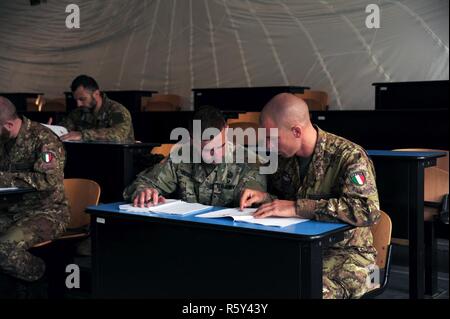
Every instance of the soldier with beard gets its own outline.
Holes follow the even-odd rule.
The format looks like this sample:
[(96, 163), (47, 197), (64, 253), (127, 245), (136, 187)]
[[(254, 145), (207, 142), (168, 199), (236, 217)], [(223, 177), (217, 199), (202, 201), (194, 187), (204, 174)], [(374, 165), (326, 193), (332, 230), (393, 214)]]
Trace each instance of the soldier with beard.
[(17, 115), (15, 107), (8, 99), (0, 97), (0, 188), (9, 187), (25, 187), (34, 188), (34, 192), (26, 194), (17, 202), (0, 205), (0, 277), (13, 277), (24, 282), (34, 282), (43, 276), (45, 268), (43, 260), (29, 253), (28, 249), (41, 242), (54, 239), (65, 230), (70, 218), (68, 204), (64, 194), (63, 173), (65, 157), (63, 145), (51, 131), (40, 124), (23, 117)]
[(129, 112), (123, 105), (108, 98), (105, 93), (101, 93), (97, 82), (91, 77), (84, 75), (80, 75), (74, 79), (71, 85), (71, 89), (74, 97), (77, 103), (77, 108), (70, 113), (59, 125), (66, 127), (69, 133), (60, 137), (64, 141), (105, 141), (123, 143), (134, 143), (134, 133), (131, 116)]

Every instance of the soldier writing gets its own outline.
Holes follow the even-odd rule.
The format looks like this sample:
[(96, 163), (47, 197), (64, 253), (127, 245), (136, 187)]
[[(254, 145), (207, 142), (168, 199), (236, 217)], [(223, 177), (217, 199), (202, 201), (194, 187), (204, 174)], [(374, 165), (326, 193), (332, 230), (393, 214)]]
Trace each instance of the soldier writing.
[(212, 107), (207, 106), (199, 109), (194, 115), (194, 120), (200, 120), (202, 133), (206, 128), (215, 128), (221, 132), (211, 139), (201, 140), (200, 149), (196, 149), (192, 143), (192, 152), (198, 152), (209, 157), (206, 162), (204, 156), (201, 163), (188, 162), (174, 163), (170, 157), (167, 158), (153, 168), (143, 171), (131, 185), (124, 190), (124, 198), (133, 202), (135, 206), (142, 207), (159, 203), (164, 201), (164, 196), (172, 195), (188, 202), (197, 202), (202, 204), (219, 206), (232, 207), (238, 206), (241, 192), (244, 188), (256, 189), (262, 192), (266, 191), (266, 177), (259, 174), (258, 169), (258, 164), (244, 163), (236, 163), (236, 161), (225, 161), (224, 157), (233, 158), (238, 146), (228, 141), (226, 132), (227, 128), (226, 122), (220, 111)]
[(0, 276), (8, 275), (26, 282), (34, 282), (43, 276), (45, 269), (44, 261), (29, 253), (28, 249), (41, 242), (54, 239), (64, 231), (69, 222), (69, 207), (64, 193), (63, 172), (65, 157), (63, 146), (56, 135), (40, 124), (23, 117), (17, 115), (15, 106), (7, 99), (0, 96), (0, 187), (29, 187), (34, 188), (35, 192), (25, 194), (19, 202), (0, 205)]
[(255, 217), (263, 218), (268, 216), (297, 217), (330, 222), (344, 222), (358, 227), (347, 232), (343, 241), (326, 250), (323, 257), (323, 298), (358, 298), (367, 291), (366, 280), (369, 275), (369, 266), (375, 263), (376, 251), (374, 247), (370, 226), (377, 222), (380, 216), (378, 195), (375, 182), (375, 174), (372, 162), (363, 148), (343, 138), (324, 131), (310, 122), (308, 107), (305, 102), (292, 94), (283, 93), (274, 97), (264, 108), (261, 114), (260, 123), (269, 133), (269, 128), (278, 128), (278, 152), (280, 156), (278, 171), (269, 178), (269, 193), (251, 189), (244, 190), (240, 202), (240, 208), (248, 207), (254, 204), (263, 203), (256, 212)]
[[(77, 104), (77, 108), (69, 113), (67, 117), (63, 119), (59, 125), (66, 127), (70, 133), (61, 136), (62, 141), (102, 141), (124, 143), (134, 143), (134, 133), (131, 116), (129, 112), (124, 106), (119, 103), (109, 99), (105, 94), (100, 92), (97, 82), (91, 77), (84, 75), (80, 75), (74, 79), (71, 85), (72, 92)], [(48, 125), (53, 121), (50, 119)]]

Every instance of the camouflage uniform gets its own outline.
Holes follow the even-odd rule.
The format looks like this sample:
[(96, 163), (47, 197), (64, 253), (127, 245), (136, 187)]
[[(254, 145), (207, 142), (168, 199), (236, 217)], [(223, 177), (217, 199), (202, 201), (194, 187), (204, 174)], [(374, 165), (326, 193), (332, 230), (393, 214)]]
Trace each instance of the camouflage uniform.
[(84, 108), (78, 108), (69, 113), (67, 117), (61, 121), (60, 125), (65, 127), (70, 131), (77, 131), (81, 132), (83, 141), (105, 141), (125, 143), (134, 143), (134, 133), (131, 116), (128, 110), (122, 104), (109, 99), (103, 92), (102, 97), (102, 105), (98, 112), (96, 113)]
[[(175, 192), (175, 196), (187, 202), (196, 202), (207, 205), (230, 207), (235, 207), (239, 206), (240, 196), (241, 189), (250, 188), (266, 191), (266, 177), (258, 173), (259, 165), (246, 163), (238, 164), (232, 161), (227, 160), (220, 164), (214, 165), (195, 163), (183, 163), (175, 164), (169, 157), (151, 169), (146, 170), (140, 173), (135, 181), (124, 190), (124, 198), (127, 200), (133, 200), (140, 192), (146, 188), (156, 188), (161, 195), (167, 196)], [(243, 146), (235, 146), (229, 141), (226, 148), (227, 149), (225, 157), (230, 159), (230, 155), (235, 160), (236, 149)]]
[(367, 291), (366, 280), (370, 274), (367, 266), (374, 264), (376, 255), (370, 226), (378, 221), (380, 215), (379, 210), (379, 203), (375, 180), (375, 172), (371, 161), (363, 148), (343, 138), (326, 132), (316, 127), (318, 134), (317, 143), (309, 165), (302, 172), (302, 159), (298, 157), (287, 158), (280, 158), (278, 171), (269, 179), (269, 191), (283, 199), (296, 201), (296, 212), (310, 212), (314, 220), (329, 222), (344, 222), (358, 227), (347, 232), (343, 241), (324, 251), (323, 280), (323, 298), (358, 298)]
[(0, 144), (0, 187), (32, 187), (37, 191), (23, 195), (19, 202), (0, 205), (0, 271), (26, 281), (33, 281), (38, 279), (43, 275), (45, 268), (44, 261), (26, 251), (37, 243), (53, 239), (64, 231), (69, 222), (69, 213), (68, 204), (64, 194), (63, 173), (65, 156), (63, 146), (57, 137), (49, 130), (40, 124), (24, 118), (17, 138)]

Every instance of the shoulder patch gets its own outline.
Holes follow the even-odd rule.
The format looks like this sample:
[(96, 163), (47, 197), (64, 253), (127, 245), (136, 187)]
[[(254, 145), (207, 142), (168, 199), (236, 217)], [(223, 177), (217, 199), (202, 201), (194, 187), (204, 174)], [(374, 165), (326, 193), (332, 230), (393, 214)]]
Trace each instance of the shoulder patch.
[(350, 179), (352, 183), (358, 186), (363, 186), (366, 182), (366, 178), (364, 173), (362, 172), (357, 172), (350, 175)]
[(55, 153), (50, 151), (43, 151), (40, 156), (41, 158), (44, 163), (51, 163), (56, 157)]

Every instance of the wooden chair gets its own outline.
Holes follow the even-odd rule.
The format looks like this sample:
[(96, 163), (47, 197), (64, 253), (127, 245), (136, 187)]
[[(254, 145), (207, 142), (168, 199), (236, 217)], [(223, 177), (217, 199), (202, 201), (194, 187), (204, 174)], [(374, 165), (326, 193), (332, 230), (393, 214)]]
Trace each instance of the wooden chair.
[(69, 205), (71, 220), (66, 232), (61, 235), (55, 240), (50, 240), (36, 244), (33, 248), (41, 247), (49, 244), (56, 240), (81, 239), (89, 236), (89, 232), (87, 228), (90, 222), (90, 216), (85, 213), (85, 207), (93, 205), (97, 205), (100, 197), (100, 186), (95, 181), (84, 179), (65, 179), (64, 181), (65, 193), (69, 203)]
[(237, 119), (233, 119), (231, 118), (227, 120), (227, 124), (230, 125), (236, 123), (243, 123), (241, 122), (250, 123), (254, 123), (258, 125), (259, 125), (259, 122), (260, 112), (247, 112), (245, 113), (241, 113), (239, 114)]
[(307, 104), (310, 111), (327, 111), (328, 109), (329, 100), (327, 92), (323, 91), (317, 91), (307, 90), (300, 94), (294, 94), (297, 96), (303, 99), (306, 103)]
[(64, 179), (65, 193), (69, 203), (71, 221), (65, 232), (57, 238), (40, 243), (31, 248), (30, 252), (44, 259), (46, 265), (46, 269), (48, 284), (48, 291), (47, 289), (48, 298), (62, 298), (66, 288), (64, 284), (66, 276), (65, 270), (67, 265), (73, 263), (73, 257), (76, 253), (76, 245), (84, 239), (88, 238), (90, 234), (89, 230), (90, 216), (85, 213), (86, 206), (97, 205), (99, 200), (101, 191), (100, 187), (95, 181), (84, 179)]
[(57, 98), (53, 99), (47, 99), (43, 105), (41, 111), (42, 111), (51, 112), (49, 111), (56, 112), (65, 112), (66, 110), (66, 103), (65, 98)]
[(170, 152), (175, 144), (161, 144), (161, 146), (156, 147), (152, 148), (151, 153), (152, 154), (156, 155), (157, 154), (163, 155), (165, 157), (169, 156)]
[[(245, 134), (245, 130), (250, 128), (251, 129), (255, 130), (256, 134), (254, 143), (250, 143), (248, 136), (246, 134), (244, 137), (243, 145), (250, 146), (256, 146), (258, 142), (258, 132), (259, 124), (254, 122), (234, 122), (229, 124), (228, 123), (229, 128), (235, 129), (237, 128), (241, 128), (244, 132)], [(237, 143), (236, 137), (234, 134), (233, 139), (233, 143)]]
[(362, 298), (366, 299), (371, 298), (380, 294), (385, 290), (387, 285), (390, 273), (391, 240), (392, 227), (392, 223), (390, 218), (384, 211), (380, 211), (381, 214), (380, 219), (377, 224), (371, 226), (371, 230), (373, 235), (373, 240), (374, 246), (377, 250), (376, 265), (378, 269), (380, 277), (380, 283), (373, 283), (369, 290)]
[(142, 107), (142, 111), (146, 112), (157, 111), (177, 111), (181, 110), (182, 100), (179, 95), (171, 94), (156, 94), (151, 96), (151, 97), (147, 99), (143, 99)]

